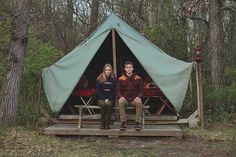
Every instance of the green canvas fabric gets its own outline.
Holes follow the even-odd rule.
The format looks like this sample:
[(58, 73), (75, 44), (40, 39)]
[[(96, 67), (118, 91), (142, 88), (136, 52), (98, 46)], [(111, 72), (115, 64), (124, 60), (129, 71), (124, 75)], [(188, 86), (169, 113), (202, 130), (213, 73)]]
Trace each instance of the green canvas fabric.
[(179, 113), (183, 103), (191, 73), (193, 63), (189, 63), (178, 60), (168, 55), (141, 35), (113, 13), (100, 27), (75, 49), (51, 66), (44, 69), (42, 73), (44, 89), (50, 106), (53, 112), (58, 112), (63, 106), (68, 98), (92, 59), (103, 42), (114, 27), (121, 38), (139, 61), (146, 71), (173, 105), (177, 113)]

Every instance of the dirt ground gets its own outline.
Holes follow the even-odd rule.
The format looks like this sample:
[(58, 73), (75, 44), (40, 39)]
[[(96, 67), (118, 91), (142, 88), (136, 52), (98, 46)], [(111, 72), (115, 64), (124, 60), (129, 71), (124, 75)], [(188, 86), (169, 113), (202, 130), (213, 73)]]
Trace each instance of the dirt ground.
[(142, 138), (128, 137), (116, 139), (110, 139), (106, 137), (75, 137), (61, 136), (51, 137), (43, 135), (41, 129), (27, 129), (20, 127), (0, 129), (0, 156), (4, 157), (13, 156), (41, 156), (45, 157), (49, 156), (70, 157), (111, 157), (164, 157), (236, 157), (236, 125), (230, 124), (232, 125), (226, 124), (228, 125), (217, 127), (209, 127), (204, 130), (199, 128), (191, 129), (184, 129), (185, 134), (183, 139), (172, 138), (168, 137), (157, 138), (157, 137)]

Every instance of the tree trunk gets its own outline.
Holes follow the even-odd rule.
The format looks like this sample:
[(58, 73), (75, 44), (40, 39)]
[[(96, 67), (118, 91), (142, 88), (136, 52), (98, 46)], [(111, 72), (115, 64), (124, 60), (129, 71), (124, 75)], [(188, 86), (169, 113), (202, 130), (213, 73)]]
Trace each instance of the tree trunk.
[(216, 98), (214, 104), (215, 108), (219, 107), (220, 103), (219, 94), (220, 85), (222, 84), (222, 66), (220, 60), (220, 58), (222, 50), (222, 33), (221, 35), (222, 27), (222, 21), (221, 0), (211, 0), (210, 3), (210, 47), (212, 56), (211, 67), (211, 74), (212, 84), (216, 93)]
[(123, 7), (122, 12), (124, 13), (122, 13), (124, 17), (125, 21), (126, 21), (130, 24), (132, 25), (132, 12), (134, 12), (134, 10), (132, 8), (132, 1), (130, 0), (123, 0), (123, 6), (126, 6), (124, 7)]
[(64, 49), (66, 53), (69, 53), (73, 47), (75, 39), (75, 37), (74, 39), (75, 33), (73, 33), (73, 21), (74, 7), (73, 0), (67, 0), (67, 12), (66, 21), (64, 29), (66, 37), (65, 35), (65, 49)]
[(67, 0), (67, 10), (68, 8), (67, 13), (67, 24), (69, 28), (72, 28), (73, 22), (74, 7), (73, 6), (73, 0)]
[(98, 19), (99, 5), (99, 0), (92, 0), (91, 11), (91, 13), (90, 22), (88, 35), (90, 35), (97, 27), (98, 23)]
[(18, 104), (19, 104), (18, 100), (20, 81), (22, 76), (23, 70), (23, 64), (24, 56), (27, 44), (28, 35), (29, 19), (31, 4), (31, 0), (20, 0), (16, 1), (17, 4), (16, 11), (13, 18), (11, 32), (11, 40), (9, 49), (8, 62), (6, 73), (4, 77), (3, 84), (2, 88), (0, 92), (0, 122), (1, 124), (12, 125), (16, 123), (17, 122)]
[(149, 3), (148, 10), (149, 8), (148, 12), (149, 26), (149, 28), (153, 28), (156, 24), (157, 9), (157, 5), (155, 4), (158, 3), (154, 1), (150, 1)]

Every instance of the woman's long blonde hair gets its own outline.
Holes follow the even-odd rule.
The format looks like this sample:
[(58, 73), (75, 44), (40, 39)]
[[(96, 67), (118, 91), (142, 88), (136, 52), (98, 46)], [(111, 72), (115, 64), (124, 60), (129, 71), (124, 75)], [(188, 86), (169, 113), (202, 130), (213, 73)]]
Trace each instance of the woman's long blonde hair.
[(105, 64), (103, 68), (103, 70), (101, 74), (97, 77), (97, 81), (100, 83), (105, 83), (107, 81), (105, 73), (105, 69), (108, 67), (112, 68), (111, 69), (111, 72), (110, 77), (115, 78), (115, 75), (111, 64)]

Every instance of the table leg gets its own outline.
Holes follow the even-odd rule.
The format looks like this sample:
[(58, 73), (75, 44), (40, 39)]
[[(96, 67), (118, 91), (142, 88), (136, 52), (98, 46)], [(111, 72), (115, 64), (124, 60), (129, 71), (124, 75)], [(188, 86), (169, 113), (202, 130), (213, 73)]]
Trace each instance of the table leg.
[[(84, 105), (87, 106), (91, 104), (89, 103), (91, 103), (93, 98), (91, 96), (87, 102), (86, 102), (83, 97), (80, 96), (80, 98)], [(87, 108), (87, 110), (88, 110), (90, 114), (95, 114), (95, 112), (91, 109)]]
[(162, 105), (158, 110), (156, 114), (159, 115), (161, 114), (167, 104), (167, 100), (168, 102), (167, 98), (166, 100), (164, 100), (160, 97), (158, 97), (161, 101), (163, 104)]
[[(145, 106), (149, 100), (150, 98), (151, 97), (146, 97), (148, 98), (144, 101), (143, 105)], [(146, 114), (151, 115), (149, 111), (148, 112), (148, 108), (147, 110), (146, 108), (144, 113), (148, 113)]]
[[(93, 100), (93, 97), (89, 97), (91, 98), (87, 101), (87, 106), (90, 105)], [(93, 113), (91, 114), (95, 114), (94, 110), (92, 109), (89, 110)]]

